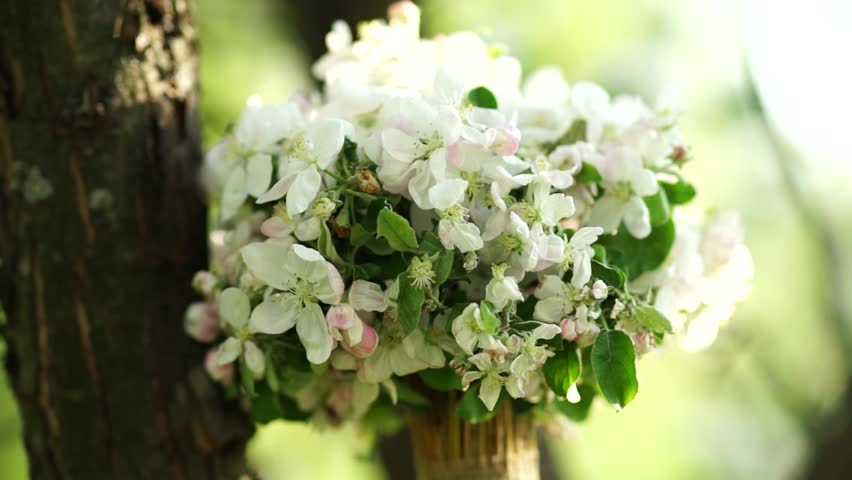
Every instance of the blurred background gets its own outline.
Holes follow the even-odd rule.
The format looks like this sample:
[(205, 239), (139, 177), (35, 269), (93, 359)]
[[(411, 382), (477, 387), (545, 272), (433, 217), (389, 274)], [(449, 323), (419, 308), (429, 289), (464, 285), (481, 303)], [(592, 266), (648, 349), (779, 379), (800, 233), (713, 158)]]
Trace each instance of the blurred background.
[[(852, 187), (852, 65), (847, 57), (852, 46), (852, 3), (847, 0), (716, 0), (465, 0), (422, 0), (425, 35), (469, 29), (507, 47), (529, 71), (546, 64), (560, 65), (569, 81), (594, 80), (613, 92), (637, 92), (651, 101), (662, 88), (675, 87), (691, 106), (681, 126), (696, 158), (686, 172), (699, 188), (699, 204), (742, 211), (755, 264), (754, 292), (714, 346), (697, 354), (685, 354), (674, 346), (644, 358), (639, 365), (641, 392), (628, 409), (618, 414), (603, 404), (594, 407), (590, 420), (546, 441), (555, 478), (609, 479), (627, 476), (634, 479), (842, 478), (842, 463), (852, 450), (852, 432), (845, 417), (852, 407), (852, 320)], [(212, 143), (237, 116), (249, 94), (259, 93), (266, 102), (280, 101), (314, 86), (307, 67), (329, 22), (317, 27), (334, 6), (372, 18), (384, 10), (360, 1), (311, 2), (196, 0), (201, 44), (202, 113), (206, 145)], [(353, 430), (319, 431), (307, 426), (281, 422), (262, 427), (248, 449), (250, 461), (266, 479), (381, 479), (384, 474), (367, 434)], [(15, 406), (7, 387), (0, 382), (0, 472), (5, 480), (26, 479), (26, 465)]]

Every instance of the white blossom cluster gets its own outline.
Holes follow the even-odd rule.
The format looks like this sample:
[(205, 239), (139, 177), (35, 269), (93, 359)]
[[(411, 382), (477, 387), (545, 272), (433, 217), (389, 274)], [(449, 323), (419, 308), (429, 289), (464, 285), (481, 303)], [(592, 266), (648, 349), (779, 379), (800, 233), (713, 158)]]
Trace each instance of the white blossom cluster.
[[(419, 10), (403, 1), (390, 7), (388, 20), (360, 24), (356, 39), (344, 22), (335, 23), (326, 38), (328, 52), (313, 68), (325, 85), (324, 94), (296, 98), (286, 104), (266, 105), (252, 98), (231, 131), (209, 151), (205, 163), (206, 183), (219, 201), (220, 228), (212, 234), (213, 256), (210, 270), (198, 273), (194, 285), (207, 299), (187, 310), (186, 330), (199, 341), (219, 343), (206, 359), (209, 373), (227, 385), (234, 382), (236, 361), (244, 390), (263, 380), (274, 394), (294, 400), (300, 411), (320, 422), (362, 418), (376, 402), (417, 396), (417, 388), (473, 389), (487, 411), (492, 411), (503, 393), (548, 408), (553, 396), (579, 402), (578, 386), (594, 387), (619, 408), (631, 400), (630, 385), (616, 385), (595, 362), (596, 351), (624, 356), (616, 333), (628, 339), (629, 360), (659, 345), (666, 333), (683, 333), (681, 341), (690, 350), (708, 345), (750, 287), (751, 262), (737, 218), (720, 214), (706, 224), (671, 214), (696, 193), (679, 172), (690, 154), (675, 124), (683, 105), (668, 98), (651, 107), (635, 96), (612, 96), (592, 82), (568, 83), (557, 68), (542, 68), (521, 81), (521, 64), (468, 31), (423, 40), (419, 34)], [(568, 367), (576, 360), (583, 374)]]

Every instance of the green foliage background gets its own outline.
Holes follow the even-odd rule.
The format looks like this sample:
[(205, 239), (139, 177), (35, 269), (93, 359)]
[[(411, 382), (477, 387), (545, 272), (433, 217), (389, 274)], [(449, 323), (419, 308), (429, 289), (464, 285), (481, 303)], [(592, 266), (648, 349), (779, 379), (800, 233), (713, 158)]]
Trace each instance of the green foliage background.
[[(569, 80), (592, 79), (614, 92), (637, 92), (652, 100), (662, 85), (675, 85), (689, 101), (690, 109), (681, 125), (697, 159), (685, 171), (699, 188), (698, 204), (742, 211), (756, 268), (753, 293), (716, 344), (701, 354), (686, 354), (673, 347), (644, 358), (637, 366), (643, 393), (624, 411), (618, 414), (602, 403), (594, 405), (588, 421), (549, 443), (558, 468), (566, 477), (590, 479), (631, 478), (636, 479), (787, 478), (795, 475), (808, 455), (811, 440), (807, 427), (821, 414), (831, 409), (844, 387), (843, 350), (829, 321), (824, 295), (831, 281), (820, 257), (824, 254), (808, 226), (815, 218), (801, 218), (780, 176), (776, 153), (768, 142), (761, 115), (747, 89), (738, 12), (732, 2), (644, 0), (429, 0), (421, 2), (427, 34), (471, 28), (504, 45), (522, 61), (526, 70), (545, 64), (561, 65)], [(206, 143), (216, 139), (235, 118), (249, 94), (259, 93), (265, 101), (280, 101), (312, 85), (299, 43), (282, 1), (197, 0), (201, 45), (202, 113)], [(299, 424), (274, 423), (262, 428), (250, 446), (249, 459), (267, 479), (381, 478), (381, 470), (371, 461), (368, 436), (351, 429), (321, 432)], [(850, 189), (840, 187), (851, 178), (849, 165), (838, 167), (811, 152), (792, 149), (792, 155), (810, 183), (804, 196), (823, 210), (841, 245), (852, 245)], [(0, 388), (0, 477), (11, 480), (25, 478), (26, 467), (13, 399), (4, 384)], [(831, 259), (842, 280), (849, 280), (850, 255), (841, 249), (845, 257)], [(182, 334), (178, 318), (174, 333)]]

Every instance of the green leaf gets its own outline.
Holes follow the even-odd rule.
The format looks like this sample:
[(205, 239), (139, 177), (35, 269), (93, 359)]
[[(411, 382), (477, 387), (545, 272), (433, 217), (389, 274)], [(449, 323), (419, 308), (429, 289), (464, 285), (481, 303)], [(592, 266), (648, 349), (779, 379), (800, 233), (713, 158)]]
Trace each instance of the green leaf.
[(378, 265), (374, 264), (362, 264), (358, 265), (353, 265), (352, 270), (353, 280), (371, 280), (375, 279), (382, 273), (382, 269)]
[(556, 352), (556, 354), (548, 359), (542, 367), (542, 372), (546, 382), (551, 389), (558, 397), (563, 398), (567, 397), (569, 387), (580, 377), (581, 364), (575, 343), (569, 343), (565, 349)]
[(277, 398), (281, 414), (281, 418), (285, 420), (296, 421), (304, 421), (311, 417), (311, 412), (306, 412), (300, 409), (296, 401), (292, 398), (280, 394)]
[(651, 227), (658, 227), (666, 223), (671, 217), (671, 211), (665, 190), (661, 188), (654, 195), (643, 197), (643, 199), (649, 211)]
[(656, 332), (663, 332), (672, 333), (672, 325), (665, 315), (651, 305), (640, 305), (636, 308), (634, 317), (637, 322)]
[(675, 237), (675, 226), (671, 220), (658, 227), (654, 227), (648, 237), (641, 239), (633, 238), (623, 225), (615, 235), (602, 235), (598, 242), (607, 249), (608, 263), (619, 267), (626, 274), (628, 279), (635, 279), (644, 272), (656, 269), (664, 262), (670, 251)]
[(418, 375), (423, 382), (429, 387), (434, 390), (445, 391), (458, 390), (462, 390), (461, 378), (451, 367), (444, 367), (442, 368), (432, 369), (432, 368), (419, 371)]
[(396, 387), (399, 401), (420, 409), (428, 408), (430, 405), (430, 401), (424, 396), (407, 385), (396, 380), (394, 383)]
[(625, 274), (620, 269), (606, 265), (596, 260), (592, 260), (592, 276), (601, 280), (609, 286), (620, 290), (625, 284)]
[(411, 279), (408, 274), (405, 272), (399, 275), (399, 292), (397, 300), (399, 320), (405, 336), (411, 334), (418, 326), (425, 296), (424, 292), (413, 285)]
[(420, 249), (422, 253), (429, 255), (433, 255), (439, 253), (445, 249), (439, 238), (433, 232), (429, 231), (424, 233), (423, 237), (420, 243)]
[(282, 412), (280, 404), (278, 400), (278, 395), (264, 384), (260, 382), (257, 386), (256, 396), (251, 399), (251, 410), (254, 420), (258, 423), (265, 424), (278, 419), (282, 417)]
[(366, 248), (372, 253), (379, 256), (386, 256), (395, 253), (395, 251), (388, 243), (385, 239), (379, 238), (372, 238), (365, 244), (365, 248)]
[(685, 181), (680, 181), (676, 183), (660, 182), (660, 186), (665, 191), (670, 204), (673, 205), (680, 205), (690, 202), (697, 194), (695, 187), (691, 184)]
[(632, 401), (638, 391), (638, 385), (635, 369), (635, 354), (633, 345), (629, 336), (623, 332), (615, 330), (601, 332), (596, 341), (592, 350), (591, 359), (592, 367), (599, 386), (605, 397), (617, 410), (621, 410)]
[(592, 385), (582, 384), (577, 387), (579, 393), (581, 398), (580, 402), (576, 403), (572, 403), (563, 398), (554, 398), (554, 406), (556, 410), (570, 419), (579, 422), (585, 421), (588, 417), (593, 400), (597, 393)]
[(493, 411), (489, 411), (479, 397), (480, 382), (476, 382), (475, 384), (471, 385), (461, 398), (455, 409), (455, 414), (459, 417), (471, 423), (477, 423), (488, 420), (493, 417), (497, 408)]
[(415, 232), (406, 219), (389, 208), (385, 208), (379, 213), (377, 223), (377, 235), (386, 239), (391, 248), (398, 251), (406, 251), (418, 248)]
[(494, 310), (494, 306), (488, 301), (481, 301), (479, 306), (480, 308), (480, 314), (484, 331), (491, 333), (495, 332), (501, 323)]
[(369, 241), (376, 237), (368, 231), (360, 224), (354, 224), (351, 229), (349, 238), (350, 244), (356, 247), (360, 247), (364, 245)]
[(495, 95), (488, 89), (482, 86), (472, 89), (468, 94), (468, 99), (472, 105), (482, 108), (493, 109), (497, 109), (498, 107), (497, 101)]
[(245, 391), (248, 395), (253, 397), (256, 395), (254, 374), (248, 366), (244, 356), (245, 355), (241, 356), (239, 361), (240, 371), (240, 375), (241, 383)]
[(432, 267), (435, 274), (435, 284), (439, 286), (443, 284), (449, 277), (452, 270), (454, 258), (454, 251), (448, 250), (442, 248), (442, 250), (434, 260), (433, 259)]
[(580, 171), (575, 175), (575, 179), (577, 183), (582, 184), (591, 184), (598, 183), (602, 181), (602, 177), (600, 173), (597, 168), (593, 165), (587, 162), (583, 162)]
[(388, 204), (384, 198), (379, 198), (370, 202), (365, 215), (360, 223), (361, 223), (366, 230), (370, 232), (376, 232), (377, 228), (378, 215), (385, 209), (388, 208)]

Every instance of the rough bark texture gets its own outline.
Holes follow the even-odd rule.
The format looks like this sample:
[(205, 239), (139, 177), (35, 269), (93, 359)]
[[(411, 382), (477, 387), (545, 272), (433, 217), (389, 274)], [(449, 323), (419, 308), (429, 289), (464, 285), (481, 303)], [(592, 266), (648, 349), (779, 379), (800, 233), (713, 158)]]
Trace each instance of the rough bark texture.
[(412, 413), (409, 417), (417, 480), (540, 480), (539, 453), (535, 428), (530, 415), (514, 415), (510, 402), (503, 402), (495, 411), (494, 418), (478, 424), (467, 423), (454, 414), (458, 399), (458, 392), (432, 392), (430, 410)]
[(194, 297), (189, 285), (194, 270), (206, 266), (205, 211), (197, 186), (200, 145), (197, 113), (196, 44), (191, 8), (184, 0), (106, 2), (95, 0), (4, 0), (0, 7), (0, 299), (8, 320), (3, 332), (8, 345), (6, 368), (20, 408), (32, 479), (238, 478), (244, 471), (243, 447), (253, 428), (236, 406), (227, 404), (198, 366), (205, 352), (181, 332), (182, 311)]

